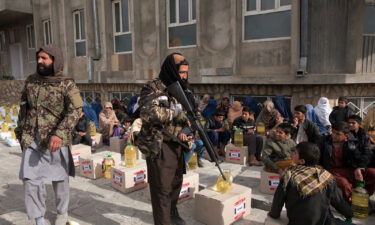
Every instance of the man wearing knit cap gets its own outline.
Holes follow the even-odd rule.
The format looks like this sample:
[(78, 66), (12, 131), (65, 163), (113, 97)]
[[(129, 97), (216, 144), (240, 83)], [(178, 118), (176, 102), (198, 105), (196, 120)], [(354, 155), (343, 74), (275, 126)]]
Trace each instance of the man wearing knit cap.
[(52, 185), (55, 193), (55, 199), (57, 211), (56, 225), (65, 225), (68, 220), (67, 214), (69, 202), (69, 175), (74, 176), (74, 167), (72, 157), (70, 150), (71, 140), (71, 133), (77, 121), (82, 110), (83, 103), (76, 85), (71, 78), (64, 77), (62, 73), (64, 64), (61, 50), (53, 44), (40, 48), (36, 55), (37, 61), (37, 72), (31, 75), (26, 79), (24, 87), (21, 94), (21, 101), (19, 118), (16, 131), (17, 139), (20, 141), (22, 150), (22, 160), (20, 168), (20, 178), (23, 182), (24, 188), (26, 211), (29, 219), (34, 219), (37, 225), (45, 225), (44, 215), (46, 211), (46, 189), (44, 183), (46, 181), (52, 181)]

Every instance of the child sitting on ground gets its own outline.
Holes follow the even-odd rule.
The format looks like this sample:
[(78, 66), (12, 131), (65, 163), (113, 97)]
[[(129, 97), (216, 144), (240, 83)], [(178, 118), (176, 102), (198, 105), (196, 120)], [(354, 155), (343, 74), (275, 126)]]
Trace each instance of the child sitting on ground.
[[(353, 215), (350, 205), (344, 199), (341, 191), (336, 185), (334, 177), (327, 171), (317, 165), (320, 157), (320, 152), (318, 148), (315, 144), (306, 142), (300, 142), (291, 155), (292, 160), (298, 165), (287, 169), (283, 174), (274, 196), (271, 210), (269, 216), (273, 218), (278, 218), (285, 202), (287, 213), (289, 221), (288, 225), (332, 225), (337, 224), (330, 209), (331, 204), (336, 210), (347, 218), (347, 221), (350, 221)], [(342, 224), (348, 224), (344, 222)]]
[(290, 166), (294, 166), (295, 164), (290, 158), (290, 154), (292, 150), (295, 146), (295, 142), (291, 138), (290, 134), (292, 129), (291, 125), (287, 123), (282, 123), (276, 127), (275, 131), (275, 135), (271, 136), (267, 138), (262, 152), (262, 160), (265, 165), (265, 170), (268, 172), (272, 172), (281, 174), (286, 168)]

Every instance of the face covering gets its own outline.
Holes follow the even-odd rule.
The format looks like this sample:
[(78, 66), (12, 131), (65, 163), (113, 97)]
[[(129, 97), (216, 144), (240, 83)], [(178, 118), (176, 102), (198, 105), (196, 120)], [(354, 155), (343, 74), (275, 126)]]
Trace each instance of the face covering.
[(39, 63), (37, 65), (37, 73), (41, 75), (42, 76), (50, 76), (54, 74), (54, 72), (53, 63), (47, 66), (43, 64)]

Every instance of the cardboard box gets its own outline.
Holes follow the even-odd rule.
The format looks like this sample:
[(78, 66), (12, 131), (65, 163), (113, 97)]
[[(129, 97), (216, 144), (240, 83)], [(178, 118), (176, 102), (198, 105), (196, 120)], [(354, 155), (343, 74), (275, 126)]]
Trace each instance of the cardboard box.
[(210, 188), (205, 189), (195, 194), (195, 219), (205, 224), (210, 225), (229, 225), (250, 213), (251, 205), (251, 195), (252, 191), (251, 188), (236, 184), (232, 184), (232, 189), (229, 193), (223, 194), (214, 191)]
[(111, 178), (111, 185), (116, 189), (124, 193), (127, 193), (144, 188), (147, 186), (148, 177), (147, 176), (147, 167), (146, 163), (140, 163), (134, 168), (128, 168), (121, 166), (114, 166), (111, 172), (112, 177)]
[[(194, 198), (199, 189), (199, 174), (194, 172), (188, 171), (187, 172), (183, 177), (183, 181), (179, 197), (178, 203), (182, 202), (185, 200), (189, 199)], [(149, 185), (147, 186), (146, 195), (149, 201), (150, 199), (151, 201), (150, 189)]]
[[(93, 147), (95, 146), (96, 149), (97, 148), (101, 148), (103, 145), (102, 134), (97, 132), (95, 136), (91, 136)], [(94, 144), (95, 142), (95, 145)]]
[(86, 145), (82, 144), (77, 144), (79, 145), (72, 145), (71, 151), (73, 159), (74, 165), (74, 166), (78, 166), (80, 162), (80, 157), (82, 157), (87, 158), (91, 156), (91, 146)]
[(11, 138), (11, 132), (0, 132), (0, 140), (3, 141), (9, 138)]
[(111, 137), (110, 140), (110, 151), (115, 152), (117, 152), (123, 154), (124, 149), (126, 146), (126, 141), (125, 139), (121, 139), (118, 137)]
[(242, 165), (246, 165), (247, 164), (248, 156), (248, 147), (246, 146), (241, 147), (237, 147), (231, 143), (225, 147), (226, 157), (226, 162), (238, 164)]
[(102, 168), (102, 162), (105, 156), (109, 154), (111, 154), (115, 162), (115, 165), (120, 165), (121, 161), (121, 157), (120, 153), (116, 153), (108, 151), (104, 151), (91, 155), (93, 156), (87, 157), (80, 157), (80, 164), (79, 169), (80, 167), (80, 172), (79, 172), (81, 176), (86, 177), (92, 179), (97, 179), (103, 177)]
[(259, 191), (265, 194), (274, 194), (278, 186), (280, 179), (280, 175), (277, 173), (272, 173), (268, 172), (263, 169), (261, 171), (261, 177)]

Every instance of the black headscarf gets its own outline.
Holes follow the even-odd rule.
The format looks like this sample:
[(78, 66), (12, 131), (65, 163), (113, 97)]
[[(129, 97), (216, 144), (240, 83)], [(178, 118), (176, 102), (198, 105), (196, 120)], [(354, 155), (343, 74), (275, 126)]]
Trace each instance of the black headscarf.
[(159, 78), (167, 87), (177, 81), (179, 82), (187, 97), (194, 111), (196, 107), (197, 106), (196, 102), (194, 98), (193, 92), (187, 80), (182, 80), (179, 75), (179, 65), (175, 63), (174, 55), (178, 55), (182, 56), (182, 54), (178, 53), (173, 53), (169, 55), (168, 55), (164, 61), (161, 67), (161, 70), (159, 74)]

